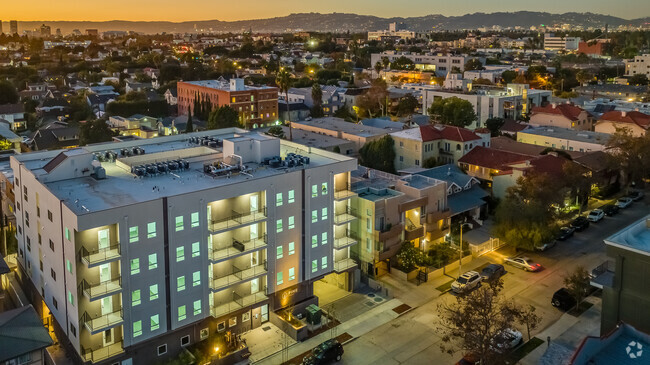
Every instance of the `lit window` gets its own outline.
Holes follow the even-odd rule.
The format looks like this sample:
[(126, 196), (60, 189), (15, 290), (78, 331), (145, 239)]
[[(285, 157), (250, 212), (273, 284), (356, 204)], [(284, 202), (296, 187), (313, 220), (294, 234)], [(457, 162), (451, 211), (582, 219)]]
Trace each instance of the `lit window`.
[(69, 272), (69, 273), (73, 273), (72, 265), (70, 261), (71, 260), (66, 259), (66, 267)]
[(70, 232), (68, 228), (66, 226), (65, 231), (65, 236), (66, 240), (70, 241)]
[(184, 260), (184, 246), (181, 246), (176, 248), (176, 261), (179, 262)]
[(156, 222), (152, 222), (147, 224), (147, 238), (155, 238), (156, 236)]
[(328, 234), (327, 232), (323, 232), (321, 235), (321, 245), (326, 245), (328, 240)]
[(318, 211), (316, 210), (312, 210), (311, 218), (311, 222), (314, 223), (316, 223), (318, 220)]
[(295, 243), (293, 242), (289, 242), (288, 245), (288, 253), (289, 255), (293, 255), (295, 252)]
[(177, 291), (179, 292), (184, 290), (185, 288), (185, 276), (181, 276), (177, 278)]
[(316, 185), (312, 185), (312, 195), (311, 193), (312, 198), (317, 197), (318, 195), (318, 186)]
[(276, 233), (279, 233), (283, 231), (283, 224), (282, 219), (278, 219), (276, 222)]
[(153, 331), (159, 329), (160, 325), (159, 320), (159, 315), (157, 314), (150, 317), (150, 330)]
[(139, 240), (138, 233), (138, 227), (136, 226), (129, 228), (129, 242), (132, 243), (136, 242)]
[(318, 245), (318, 236), (316, 235), (312, 235), (311, 240), (311, 246), (312, 248), (316, 248)]
[(195, 242), (191, 244), (192, 252), (192, 257), (196, 257), (200, 256), (200, 244), (199, 242)]
[(154, 284), (150, 286), (150, 301), (154, 300), (158, 298), (158, 284)]
[(149, 270), (156, 269), (157, 267), (157, 254), (155, 253), (148, 255), (148, 262), (149, 262), (148, 266)]
[(276, 193), (276, 206), (282, 206), (283, 204), (283, 194), (281, 193)]
[(321, 220), (327, 220), (328, 216), (328, 208), (326, 207), (324, 208), (322, 208), (321, 213)]
[(132, 306), (136, 306), (140, 304), (141, 304), (141, 295), (140, 290), (136, 290), (132, 291)]
[(186, 319), (186, 306), (184, 305), (178, 307), (178, 321), (182, 321), (182, 320)]
[(201, 300), (198, 300), (193, 302), (193, 313), (195, 316), (200, 314), (201, 312)]
[(290, 190), (288, 193), (288, 203), (294, 203), (295, 201), (295, 194), (294, 190)]
[(197, 212), (193, 212), (195, 213), (191, 213), (191, 227), (194, 228), (199, 226), (199, 213)]
[(282, 285), (283, 283), (283, 274), (281, 271), (277, 273), (277, 285)]
[(316, 272), (318, 269), (318, 261), (316, 260), (312, 260), (312, 273)]
[(290, 216), (289, 218), (288, 216), (288, 229), (292, 229), (295, 228), (295, 218), (294, 216)]
[(326, 183), (322, 183), (321, 188), (321, 194), (323, 195), (327, 195), (328, 193), (328, 184)]
[(131, 271), (131, 275), (134, 275), (139, 273), (140, 272), (139, 263), (139, 258), (136, 258), (131, 260), (130, 265)]
[(200, 277), (201, 279), (200, 271), (197, 271), (193, 273), (193, 287), (196, 286), (200, 285), (201, 281)]
[(283, 256), (283, 248), (282, 246), (278, 246), (277, 248), (276, 246), (276, 259), (281, 259)]
[(291, 281), (295, 279), (295, 270), (292, 266), (290, 269), (289, 267), (289, 281)]
[(177, 216), (175, 219), (175, 231), (181, 231), (184, 229), (183, 216)]
[(327, 256), (323, 257), (322, 256), (321, 263), (321, 269), (326, 269), (327, 267)]
[(74, 298), (73, 294), (69, 291), (68, 292), (68, 300), (71, 305), (74, 305)]
[(142, 335), (142, 323), (140, 319), (139, 321), (133, 322), (133, 337), (137, 337), (141, 335)]

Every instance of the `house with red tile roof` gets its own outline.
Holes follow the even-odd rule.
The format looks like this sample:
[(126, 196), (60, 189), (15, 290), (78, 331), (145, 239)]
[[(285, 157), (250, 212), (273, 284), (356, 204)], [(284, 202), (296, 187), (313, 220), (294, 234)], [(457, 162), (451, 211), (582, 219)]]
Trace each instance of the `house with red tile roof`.
[(539, 106), (532, 109), (529, 123), (534, 126), (545, 126), (581, 130), (592, 130), (595, 119), (589, 112), (573, 104), (560, 104), (552, 103), (545, 106)]
[(617, 111), (613, 110), (603, 114), (595, 126), (595, 131), (598, 132), (610, 134), (614, 134), (617, 129), (627, 129), (635, 136), (642, 136), (646, 134), (650, 127), (650, 115), (635, 111)]
[(477, 146), (463, 156), (458, 161), (458, 165), (469, 175), (485, 181), (492, 181), (492, 177), (503, 172), (505, 170), (512, 170), (508, 165), (513, 163), (520, 162), (529, 161), (531, 156), (523, 154), (494, 149), (489, 147)]
[(475, 131), (459, 127), (438, 124), (436, 125), (427, 125), (395, 132), (390, 134), (393, 139), (396, 156), (395, 161), (395, 167), (398, 171), (415, 168), (429, 167), (449, 163), (455, 163), (464, 155), (477, 146), (490, 146), (490, 131), (479, 129)]

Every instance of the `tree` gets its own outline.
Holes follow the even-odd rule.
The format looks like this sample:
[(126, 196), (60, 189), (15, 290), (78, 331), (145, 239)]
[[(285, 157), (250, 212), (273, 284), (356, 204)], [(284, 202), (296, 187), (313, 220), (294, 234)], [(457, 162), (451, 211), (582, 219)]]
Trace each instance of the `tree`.
[(505, 84), (508, 84), (513, 82), (517, 76), (517, 72), (516, 71), (508, 70), (506, 71), (504, 71), (501, 76)]
[(312, 86), (311, 94), (313, 102), (313, 107), (311, 111), (311, 116), (315, 118), (319, 118), (324, 116), (322, 105), (323, 92), (319, 83), (314, 83)]
[(414, 70), (415, 68), (415, 63), (410, 59), (404, 56), (402, 56), (390, 63), (390, 65), (392, 69), (401, 70)]
[(466, 71), (479, 70), (483, 70), (485, 69), (483, 65), (479, 59), (473, 58), (468, 61), (465, 65), (464, 70)]
[(362, 116), (367, 116), (372, 118), (376, 115), (381, 113), (385, 110), (388, 94), (386, 82), (381, 79), (376, 79), (371, 82), (371, 87), (357, 99), (357, 106), (362, 112)]
[(646, 75), (644, 74), (638, 74), (631, 76), (628, 80), (629, 85), (639, 86), (643, 86), (648, 85), (649, 81)]
[(564, 277), (564, 283), (566, 288), (571, 295), (576, 301), (576, 308), (578, 308), (591, 289), (590, 278), (589, 274), (585, 268), (579, 265), (573, 272), (568, 275)]
[(284, 138), (284, 132), (282, 126), (276, 125), (278, 126), (274, 126), (270, 127), (266, 134), (279, 138)]
[(85, 123), (81, 124), (80, 131), (80, 144), (85, 145), (94, 143), (105, 142), (111, 141), (113, 136), (116, 135), (109, 127), (105, 120), (101, 119), (93, 121), (88, 121)]
[(193, 131), (193, 127), (192, 114), (190, 110), (188, 113), (188, 118), (187, 120), (185, 132), (188, 133), (194, 132)]
[(468, 101), (454, 96), (449, 98), (435, 100), (429, 109), (429, 114), (433, 121), (453, 126), (464, 127), (471, 125), (477, 118), (472, 104)]
[(439, 163), (436, 157), (429, 157), (423, 161), (422, 167), (426, 169), (431, 168), (438, 166), (439, 166)]
[(409, 241), (404, 241), (396, 255), (398, 268), (407, 273), (412, 271), (416, 269), (420, 262), (422, 253), (419, 249), (415, 247), (413, 243)]
[(380, 73), (383, 68), (383, 67), (382, 63), (378, 61), (374, 66), (374, 70), (375, 70), (377, 74), (377, 78), (380, 78), (381, 76), (381, 74)]
[(531, 330), (535, 330), (539, 325), (541, 323), (542, 317), (536, 313), (536, 307), (532, 305), (528, 305), (527, 307), (521, 308), (517, 316), (519, 322), (526, 327), (528, 341), (531, 339), (531, 333), (530, 335)]
[(360, 165), (389, 173), (395, 173), (394, 161), (396, 155), (394, 149), (394, 141), (390, 135), (387, 135), (379, 139), (368, 142), (359, 150), (360, 158)]
[(0, 81), (0, 104), (12, 104), (17, 103), (19, 99), (19, 95), (14, 87), (10, 82), (6, 81)]
[(236, 110), (227, 105), (224, 105), (212, 111), (209, 116), (207, 122), (207, 129), (211, 130), (216, 129), (228, 128), (233, 127), (241, 127), (241, 124), (239, 122), (239, 116)]
[(593, 76), (589, 71), (581, 69), (577, 72), (575, 76), (577, 81), (581, 84), (579, 85), (584, 85), (588, 83), (589, 81), (593, 80)]
[(492, 118), (488, 118), (485, 123), (486, 124), (486, 128), (490, 130), (492, 138), (500, 135), (500, 130), (503, 125), (504, 125), (505, 121), (503, 118), (494, 117)]
[(630, 181), (637, 183), (643, 186), (645, 178), (650, 177), (650, 133), (646, 133), (644, 136), (638, 137), (634, 136), (628, 128), (622, 128), (617, 130), (609, 139), (606, 144), (609, 159), (608, 164), (614, 170), (618, 169), (623, 172), (623, 175)]
[(401, 117), (406, 116), (410, 116), (415, 113), (415, 111), (419, 105), (418, 99), (413, 96), (410, 92), (400, 99), (397, 106), (397, 115)]
[(292, 78), (290, 72), (286, 68), (282, 68), (276, 75), (276, 79), (275, 81), (281, 93), (285, 93), (285, 99), (287, 107), (287, 124), (289, 128), (289, 140), (292, 140), (292, 129), (290, 117), (290, 105), (288, 95), (288, 91), (292, 82)]
[(503, 286), (501, 279), (492, 283), (483, 285), (463, 296), (458, 296), (450, 302), (438, 305), (438, 312), (440, 316), (440, 329), (443, 335), (441, 349), (446, 352), (452, 354), (457, 350), (473, 354), (482, 365), (502, 364), (504, 354), (499, 350), (507, 340), (500, 335), (506, 331), (513, 328), (519, 317), (520, 310), (513, 301), (506, 299), (501, 293)]

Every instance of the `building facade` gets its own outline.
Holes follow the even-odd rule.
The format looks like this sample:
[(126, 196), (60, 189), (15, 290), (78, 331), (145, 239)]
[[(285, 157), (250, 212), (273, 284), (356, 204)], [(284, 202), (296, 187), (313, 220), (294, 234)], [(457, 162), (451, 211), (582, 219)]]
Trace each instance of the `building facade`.
[(374, 65), (378, 62), (382, 63), (383, 58), (387, 58), (391, 63), (402, 57), (405, 57), (415, 63), (415, 69), (423, 71), (433, 71), (439, 76), (444, 76), (449, 72), (451, 72), (453, 67), (457, 67), (463, 73), (465, 64), (471, 58), (463, 55), (458, 56), (446, 54), (415, 54), (408, 52), (385, 51), (385, 52), (375, 54), (371, 54), (371, 65)]
[(356, 169), (356, 159), (233, 128), (143, 140), (94, 145), (66, 151), (50, 151), (20, 155), (10, 159), (18, 194), (16, 203), (19, 276), (31, 293), (49, 309), (59, 328), (58, 338), (67, 340), (83, 363), (149, 363), (177, 353), (184, 346), (203, 340), (214, 333), (228, 331), (240, 333), (260, 326), (281, 308), (319, 302), (312, 289), (313, 282), (330, 275), (352, 290), (357, 264), (350, 254), (350, 245), (340, 249), (334, 245), (356, 218), (349, 204), (349, 171)]
[(650, 78), (650, 54), (644, 54), (642, 55), (636, 56), (632, 59), (623, 61), (625, 62), (625, 76), (633, 76), (639, 74), (644, 74)]

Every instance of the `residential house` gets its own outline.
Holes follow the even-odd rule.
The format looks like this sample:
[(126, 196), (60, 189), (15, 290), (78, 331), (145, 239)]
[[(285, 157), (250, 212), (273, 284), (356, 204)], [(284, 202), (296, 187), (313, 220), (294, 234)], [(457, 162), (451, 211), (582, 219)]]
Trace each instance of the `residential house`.
[(544, 106), (538, 106), (533, 108), (530, 115), (530, 119), (529, 123), (534, 126), (556, 127), (570, 129), (592, 131), (595, 118), (588, 112), (579, 107), (569, 103), (561, 104), (552, 103)]
[(0, 313), (0, 363), (10, 365), (43, 365), (47, 364), (45, 352), (47, 347), (51, 346), (54, 342), (50, 336), (47, 328), (43, 326), (43, 322), (32, 305), (25, 306), (10, 310)]
[[(335, 86), (321, 85), (322, 95), (321, 105), (326, 116), (331, 116), (342, 107), (345, 102), (343, 95), (346, 91), (345, 89)], [(290, 103), (303, 102), (308, 108), (312, 109), (315, 104), (312, 95), (312, 87), (307, 87), (305, 88), (290, 88), (288, 91), (288, 98)], [(280, 94), (280, 99), (282, 100), (286, 99), (286, 95)]]
[(143, 138), (150, 138), (157, 137), (159, 133), (158, 119), (140, 114), (136, 114), (129, 117), (112, 116), (108, 119), (107, 123), (110, 128), (121, 135), (134, 135)]
[(596, 124), (595, 127), (595, 131), (600, 133), (615, 134), (617, 129), (626, 129), (633, 135), (638, 137), (646, 135), (650, 127), (650, 115), (635, 111), (618, 111), (614, 110), (603, 114)]
[(488, 147), (477, 146), (459, 159), (458, 162), (459, 167), (469, 175), (477, 178), (487, 183), (486, 185), (490, 188), (493, 177), (503, 172), (503, 170), (508, 169), (507, 165), (513, 163), (531, 160), (531, 156), (507, 151), (500, 150)]
[(62, 117), (67, 115), (70, 109), (69, 104), (67, 100), (61, 97), (55, 98), (47, 98), (42, 100), (39, 105), (35, 108), (36, 112), (39, 117)]
[(93, 111), (93, 112), (98, 118), (104, 116), (107, 109), (107, 105), (111, 102), (115, 101), (117, 97), (112, 94), (88, 94), (86, 97), (86, 101)]
[(139, 82), (131, 80), (126, 80), (125, 83), (125, 91), (126, 93), (133, 92), (137, 92), (149, 90), (153, 87), (151, 83), (152, 82)]
[(499, 130), (501, 134), (510, 136), (516, 139), (517, 132), (525, 130), (531, 127), (529, 124), (522, 122), (517, 121), (513, 119), (505, 119), (503, 124)]
[(278, 100), (279, 121), (301, 121), (306, 120), (310, 116), (311, 112), (310, 108), (301, 102), (290, 102), (288, 108), (286, 101), (282, 99), (283, 100)]
[(555, 127), (538, 127), (522, 131), (517, 134), (517, 141), (525, 143), (564, 150), (585, 152), (605, 150), (607, 142), (610, 138), (609, 134), (584, 130), (578, 131), (570, 129)]
[(30, 138), (29, 145), (32, 150), (51, 150), (76, 147), (79, 145), (80, 131), (79, 127), (68, 126), (68, 124), (64, 122), (55, 121), (37, 130)]
[(26, 128), (26, 124), (24, 107), (22, 103), (18, 103), (16, 104), (4, 104), (0, 105), (0, 120), (3, 120), (9, 123), (11, 130), (15, 131), (20, 130)]
[(177, 96), (177, 89), (175, 88), (170, 88), (165, 91), (164, 95), (163, 95), (168, 105), (173, 106), (177, 105), (178, 101)]

